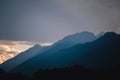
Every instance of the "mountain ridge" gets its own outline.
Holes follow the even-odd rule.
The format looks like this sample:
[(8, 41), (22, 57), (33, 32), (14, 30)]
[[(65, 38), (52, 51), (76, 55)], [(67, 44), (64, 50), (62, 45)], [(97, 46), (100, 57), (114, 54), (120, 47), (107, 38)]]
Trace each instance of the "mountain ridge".
[[(6, 70), (7, 71), (8, 71), (17, 64), (17, 65), (22, 63), (26, 60), (32, 56), (36, 55), (35, 54), (31, 54), (31, 52), (34, 53), (38, 52), (41, 48), (42, 50), (42, 46), (41, 46), (38, 44), (36, 44), (36, 45), (30, 48), (26, 51), (25, 51), (18, 55), (14, 58), (10, 59), (2, 64), (1, 63), (0, 68), (2, 68)], [(23, 53), (24, 53), (24, 54), (23, 55)], [(31, 55), (31, 56), (30, 57), (30, 55)]]
[[(0, 68), (2, 68), (6, 70), (7, 71), (9, 71), (17, 66), (18, 66), (28, 60), (35, 56), (39, 55), (38, 56), (42, 54), (43, 53), (50, 52), (48, 53), (53, 53), (64, 48), (66, 48), (70, 47), (79, 43), (83, 43), (92, 41), (96, 39), (96, 37), (92, 32), (88, 32), (84, 31), (84, 32), (77, 33), (75, 34), (69, 35), (66, 37), (65, 37), (61, 40), (60, 40), (54, 44), (50, 46), (46, 47), (44, 47), (41, 49), (35, 52), (29, 51), (29, 49), (27, 50), (25, 54), (27, 54), (28, 51), (28, 54), (32, 52), (33, 53), (31, 54), (32, 56), (23, 61), (22, 60), (20, 64), (19, 62), (20, 58), (22, 59), (19, 55), (14, 58), (8, 61), (7, 61), (0, 66)], [(32, 49), (34, 49), (36, 47), (40, 48), (39, 47), (39, 45), (35, 45)], [(24, 56), (24, 51), (22, 54), (19, 54), (22, 55)], [(6, 67), (11, 66), (8, 68)], [(34, 52), (34, 55), (34, 56), (32, 54), (33, 54)], [(16, 59), (17, 58), (19, 59)]]
[(52, 68), (67, 67), (75, 65), (79, 65), (87, 67), (100, 68), (105, 68), (112, 67), (114, 65), (120, 64), (120, 58), (119, 60), (120, 54), (119, 55), (120, 49), (120, 35), (117, 34), (112, 32), (109, 32), (107, 33), (98, 39), (92, 42), (90, 42), (82, 44), (78, 44), (72, 47), (66, 49), (60, 50), (57, 52), (47, 55), (38, 56), (34, 58), (26, 63), (23, 63), (23, 65), (21, 65), (15, 68), (13, 71), (18, 71), (18, 72), (22, 70), (24, 71), (23, 67), (26, 68), (29, 66), (31, 67), (30, 69), (26, 70), (25, 69), (25, 74), (27, 74), (31, 72), (33, 72), (40, 68)]

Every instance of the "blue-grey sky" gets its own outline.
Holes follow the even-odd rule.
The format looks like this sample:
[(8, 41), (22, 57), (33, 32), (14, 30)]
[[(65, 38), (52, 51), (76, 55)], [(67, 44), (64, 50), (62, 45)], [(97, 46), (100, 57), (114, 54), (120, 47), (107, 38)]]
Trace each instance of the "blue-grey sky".
[(102, 32), (105, 31), (114, 31), (119, 33), (120, 31), (120, 0), (0, 0), (0, 39), (3, 40), (19, 40), (30, 41), (49, 42), (54, 42), (60, 39), (69, 34), (71, 34), (83, 31), (90, 31), (96, 33)]

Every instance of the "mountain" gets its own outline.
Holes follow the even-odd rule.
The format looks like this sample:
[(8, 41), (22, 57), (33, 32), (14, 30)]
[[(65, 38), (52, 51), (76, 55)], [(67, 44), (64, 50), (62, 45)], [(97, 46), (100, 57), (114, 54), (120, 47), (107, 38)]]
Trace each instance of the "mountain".
[(90, 42), (96, 39), (96, 37), (93, 33), (85, 31), (84, 32), (78, 33), (71, 35), (68, 36), (57, 42), (51, 46), (47, 47), (45, 47), (41, 49), (41, 47), (37, 45), (30, 49), (29, 49), (26, 51), (15, 57), (14, 58), (7, 61), (1, 65), (0, 64), (0, 68), (5, 69), (7, 71), (9, 71), (13, 69), (17, 66), (18, 66), (23, 63), (27, 62), (27, 61), (32, 59), (32, 57), (37, 56), (46, 55), (51, 53), (51, 54), (56, 52), (62, 49), (67, 48), (68, 48), (77, 44), (81, 44), (83, 43)]
[(5, 69), (7, 71), (8, 71), (14, 68), (19, 65), (33, 56), (37, 54), (36, 53), (40, 51), (42, 48), (42, 46), (41, 46), (37, 44), (38, 45), (36, 45), (33, 47), (24, 52), (23, 52), (15, 57), (11, 59), (10, 59), (2, 64), (1, 63), (0, 68)]
[(78, 33), (70, 35), (69, 35), (65, 37), (61, 40), (56, 43), (56, 44), (65, 42), (69, 42), (77, 44), (80, 43), (84, 43), (93, 41), (96, 37), (92, 32), (83, 31), (83, 32)]
[(75, 65), (80, 65), (85, 67), (94, 68), (109, 68), (114, 66), (120, 64), (120, 35), (117, 34), (113, 32), (109, 32), (107, 33), (98, 39), (92, 42), (81, 44), (76, 45), (69, 48), (63, 49), (51, 54), (44, 55), (40, 55), (33, 58), (25, 62), (19, 66), (18, 66), (12, 71), (15, 72), (21, 72), (25, 74), (31, 74), (38, 70), (38, 69), (43, 68), (54, 68), (69, 67)]
[[(71, 47), (77, 44), (81, 44), (90, 42), (96, 40), (97, 38), (92, 32), (84, 31), (83, 32), (77, 33), (70, 35), (69, 35), (65, 37), (61, 40), (58, 41), (51, 46), (46, 50), (43, 52), (42, 53), (46, 54), (46, 55), (54, 52), (58, 52), (57, 51), (62, 49)], [(39, 57), (39, 54), (38, 55)], [(40, 55), (41, 55), (41, 54), (40, 53)]]

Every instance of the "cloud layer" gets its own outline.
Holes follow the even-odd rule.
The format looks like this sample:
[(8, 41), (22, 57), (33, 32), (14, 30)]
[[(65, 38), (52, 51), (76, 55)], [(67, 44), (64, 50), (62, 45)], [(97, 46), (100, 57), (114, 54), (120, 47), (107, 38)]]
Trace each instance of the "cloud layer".
[(33, 46), (33, 43), (32, 43), (25, 41), (14, 41), (4, 40), (0, 40), (0, 63), (2, 63), (7, 60), (14, 57), (15, 56), (24, 51)]
[(47, 42), (45, 43), (34, 42), (24, 41), (19, 41), (5, 40), (0, 40), (0, 63), (2, 63), (7, 60), (14, 57), (15, 56), (28, 49), (31, 47), (32, 47), (36, 44), (38, 44), (42, 46), (48, 46), (52, 44), (52, 43)]
[(9, 46), (5, 45), (0, 45), (0, 63), (2, 63), (7, 60), (15, 56), (19, 53), (20, 53), (20, 51)]

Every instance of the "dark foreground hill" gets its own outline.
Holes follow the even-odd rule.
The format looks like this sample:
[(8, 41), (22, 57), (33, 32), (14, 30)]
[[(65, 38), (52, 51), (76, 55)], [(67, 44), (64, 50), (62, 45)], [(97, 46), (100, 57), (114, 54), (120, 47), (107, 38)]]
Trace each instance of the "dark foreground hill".
[(87, 68), (79, 66), (75, 66), (63, 68), (49, 69), (44, 69), (46, 70), (40, 69), (34, 73), (31, 77), (26, 76), (20, 73), (7, 73), (3, 70), (0, 70), (0, 80), (120, 80), (120, 65), (113, 67), (110, 69), (97, 69)]

